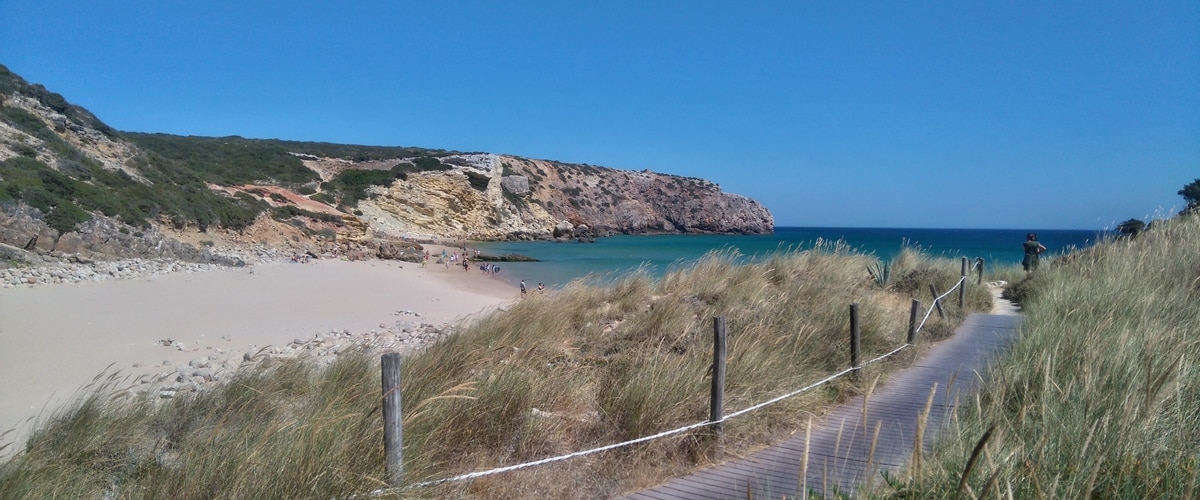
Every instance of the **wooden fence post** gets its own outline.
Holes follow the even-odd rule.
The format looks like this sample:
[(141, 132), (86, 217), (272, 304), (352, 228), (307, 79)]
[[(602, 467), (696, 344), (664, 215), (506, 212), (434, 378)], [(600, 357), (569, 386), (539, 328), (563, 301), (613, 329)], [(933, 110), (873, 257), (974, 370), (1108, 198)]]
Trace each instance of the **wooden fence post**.
[(965, 294), (968, 272), (968, 257), (961, 257), (961, 278), (959, 288), (958, 306), (960, 310), (963, 309), (965, 301)]
[(976, 259), (976, 261), (978, 272), (977, 284), (982, 284), (982, 281), (984, 273), (984, 266), (985, 262), (984, 258), (980, 257)]
[(723, 404), (727, 350), (727, 331), (726, 318), (722, 316), (713, 317), (714, 338), (711, 395), (710, 402), (710, 420), (713, 424), (712, 428), (716, 438), (716, 459), (721, 457), (723, 441)]
[(920, 301), (917, 299), (913, 299), (910, 314), (909, 328), (906, 342), (909, 344), (913, 344), (917, 333), (917, 319), (921, 305)]
[(860, 368), (860, 350), (861, 344), (858, 308), (858, 303), (852, 303), (850, 306), (850, 345), (851, 367), (855, 369)]
[(403, 467), (402, 428), (402, 406), (400, 386), (401, 382), (400, 362), (401, 358), (400, 353), (389, 353), (383, 355), (381, 359), (382, 371), (383, 411), (384, 427), (384, 444), (386, 460), (386, 471), (390, 487), (398, 487), (402, 485), (404, 472)]
[(938, 312), (940, 318), (944, 319), (946, 318), (941, 302), (938, 297), (940, 295), (934, 283), (930, 283), (929, 288), (933, 296), (934, 304)]

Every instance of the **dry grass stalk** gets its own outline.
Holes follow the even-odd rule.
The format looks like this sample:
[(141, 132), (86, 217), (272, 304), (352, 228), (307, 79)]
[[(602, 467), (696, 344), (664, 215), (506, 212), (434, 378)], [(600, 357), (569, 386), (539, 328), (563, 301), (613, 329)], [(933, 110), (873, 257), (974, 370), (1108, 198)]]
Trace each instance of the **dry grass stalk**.
[[(881, 290), (864, 271), (871, 258), (830, 242), (815, 250), (774, 255), (752, 264), (738, 264), (732, 254), (714, 254), (656, 280), (638, 273), (601, 288), (579, 282), (482, 319), (402, 362), (401, 390), (405, 401), (418, 402), (405, 414), (405, 477), (414, 482), (542, 458), (617, 442), (705, 420), (712, 316), (726, 315), (730, 325), (726, 406), (740, 409), (838, 371), (846, 303), (860, 302), (863, 353), (883, 353), (903, 342), (907, 303), (932, 281), (945, 288), (957, 280), (957, 261), (930, 259), (911, 253), (893, 266), (893, 283)], [(348, 353), (328, 367), (270, 360), (215, 390), (158, 404), (98, 397), (89, 399), (51, 422), (32, 438), (28, 452), (0, 469), (0, 497), (28, 497), (32, 491), (53, 491), (59, 497), (135, 496), (158, 497), (344, 497), (377, 489), (385, 476), (382, 453), (363, 453), (380, 448), (382, 433), (377, 359)], [(423, 490), (420, 495), (498, 498), (612, 496), (677, 475), (708, 460), (702, 441), (687, 436), (661, 440), (566, 463)], [(864, 390), (856, 384), (842, 381), (726, 423), (730, 456), (782, 438), (818, 414)], [(976, 305), (991, 298), (979, 287), (969, 293)], [(116, 382), (97, 377), (97, 392)]]
[(932, 405), (932, 403), (937, 391), (938, 383), (935, 383), (931, 389), (929, 395), (922, 411), (918, 414), (911, 461), (912, 477), (919, 478), (921, 473), (921, 467), (922, 463), (924, 434), (925, 429)]
[(798, 478), (799, 484), (796, 492), (801, 500), (806, 500), (808, 495), (807, 476), (809, 461), (812, 425), (812, 417), (810, 415), (805, 426), (805, 443), (804, 450), (801, 461), (801, 465)]
[(1008, 354), (989, 370), (987, 388), (978, 400), (975, 411), (961, 413), (952, 430), (960, 438), (943, 440), (920, 476), (904, 486), (922, 496), (949, 496), (961, 486), (963, 465), (973, 456), (970, 438), (994, 423), (1004, 440), (987, 445), (984, 454), (1001, 457), (979, 495), (1042, 498), (1083, 497), (1122, 498), (1191, 498), (1200, 465), (1200, 414), (1194, 410), (1200, 401), (1200, 343), (1194, 339), (1195, 325), (1200, 324), (1200, 309), (1194, 306), (1200, 290), (1200, 216), (1183, 216), (1156, 224), (1138, 237), (1115, 240), (1057, 259), (1028, 278), (1012, 278), (1008, 292), (1020, 297), (1025, 314), (1022, 335)]
[(879, 436), (883, 422), (881, 420), (877, 422), (873, 433), (865, 470), (867, 474), (866, 489), (869, 492), (874, 490), (874, 482), (875, 476), (879, 473), (875, 470), (874, 463), (874, 458)]

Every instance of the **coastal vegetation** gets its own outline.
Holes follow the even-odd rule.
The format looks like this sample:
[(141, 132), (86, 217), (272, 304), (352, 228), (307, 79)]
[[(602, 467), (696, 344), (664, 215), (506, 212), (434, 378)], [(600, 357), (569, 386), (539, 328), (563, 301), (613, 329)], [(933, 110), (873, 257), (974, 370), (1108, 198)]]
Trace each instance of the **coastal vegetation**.
[[(535, 237), (549, 239), (552, 228), (581, 228), (590, 235), (657, 232), (766, 234), (774, 230), (773, 215), (756, 200), (721, 192), (717, 184), (701, 179), (642, 171), (637, 173), (583, 164), (426, 148), (353, 145), (230, 136), (210, 137), (115, 131), (86, 110), (37, 84), (30, 84), (0, 64), (0, 205), (21, 204), (33, 206), (61, 237), (99, 213), (142, 230), (152, 226), (208, 232), (209, 227), (237, 232), (271, 230), (254, 226), (268, 209), (278, 205), (322, 203), (345, 214), (348, 242), (363, 242), (372, 230), (389, 237), (398, 232), (475, 240)], [(294, 192), (305, 198), (253, 195), (245, 192), (264, 186)], [(491, 169), (498, 158), (506, 179), (494, 190)], [(301, 217), (285, 221), (317, 233)], [(349, 220), (377, 209), (387, 216)], [(59, 242), (43, 239), (42, 250)], [(420, 181), (408, 177), (423, 172)], [(372, 207), (359, 206), (370, 198)]]
[(938, 498), (960, 497), (1003, 498), (1196, 498), (1200, 471), (1200, 412), (1200, 373), (1196, 361), (1200, 356), (1200, 308), (1195, 307), (1200, 289), (1200, 216), (1185, 215), (1148, 226), (1134, 238), (1122, 238), (1060, 258), (1010, 288), (1025, 310), (1023, 333), (1010, 352), (995, 363), (988, 386), (972, 407), (959, 410), (954, 427), (919, 475), (893, 485), (906, 496)]
[(352, 207), (366, 196), (366, 187), (386, 184), (411, 172), (446, 169), (435, 157), (421, 156), (414, 162), (404, 162), (388, 170), (346, 170), (323, 184), (314, 171), (305, 167), (294, 153), (308, 151), (344, 154), (355, 158), (414, 152), (427, 156), (431, 152), (412, 148), (362, 147), (258, 139), (194, 137), (124, 132), (120, 135), (138, 145), (144, 153), (130, 160), (130, 166), (148, 182), (140, 182), (122, 170), (108, 170), (48, 129), (36, 118), (18, 108), (4, 107), (1, 120), (30, 131), (65, 157), (55, 169), (36, 158), (36, 150), (26, 148), (25, 155), (0, 161), (0, 202), (25, 202), (51, 216), (56, 230), (67, 232), (96, 211), (140, 228), (164, 218), (178, 227), (243, 229), (270, 206), (255, 197), (224, 196), (208, 189), (208, 183), (225, 186), (251, 184), (278, 185), (309, 193), (312, 199)]
[[(505, 311), (489, 314), (403, 361), (402, 372), (406, 481), (408, 485), (620, 442), (707, 420), (713, 316), (728, 318), (729, 346), (725, 407), (732, 412), (804, 386), (848, 366), (848, 305), (859, 303), (863, 356), (876, 356), (904, 343), (911, 298), (926, 296), (930, 283), (945, 291), (959, 281), (959, 261), (928, 257), (910, 249), (889, 262), (891, 281), (879, 284), (866, 271), (877, 259), (827, 241), (810, 250), (782, 252), (745, 265), (732, 253), (715, 253), (655, 280), (643, 272), (612, 279), (579, 280), (558, 291), (534, 292)], [(340, 498), (386, 488), (378, 360), (365, 354), (345, 353), (325, 368), (300, 360), (266, 360), (213, 389), (164, 401), (128, 396), (119, 377), (102, 378), (70, 408), (47, 420), (0, 470), (0, 497)], [(653, 484), (709, 462), (716, 451), (707, 430), (700, 430), (542, 466), (475, 479), (387, 493), (403, 497), (606, 497)], [(814, 416), (877, 383), (918, 355), (909, 349), (886, 361), (865, 367), (857, 378), (845, 378), (725, 423), (724, 454), (737, 455), (789, 435)], [(964, 310), (948, 306), (949, 320), (931, 319), (917, 345), (947, 336), (966, 312), (989, 309), (992, 298), (986, 287), (970, 284)]]
[[(40, 141), (37, 145), (18, 141), (8, 145), (17, 156), (0, 161), (0, 203), (24, 202), (43, 211), (49, 225), (61, 233), (70, 231), (97, 212), (142, 229), (165, 220), (178, 227), (243, 229), (271, 207), (253, 196), (225, 196), (208, 189), (209, 184), (232, 186), (248, 184), (273, 185), (324, 196), (334, 204), (355, 205), (369, 184), (383, 184), (406, 172), (444, 169), (436, 157), (452, 154), (445, 150), (419, 148), (368, 146), (232, 137), (204, 137), (115, 131), (82, 107), (71, 104), (61, 95), (29, 83), (0, 64), (0, 95), (30, 98), (58, 115), (46, 119), (12, 102), (0, 104), (0, 121)], [(303, 165), (299, 155), (364, 162), (400, 158), (415, 159), (392, 171), (358, 180), (356, 170), (348, 170), (330, 183), (321, 184), (317, 173)], [(105, 165), (65, 137), (68, 133), (81, 131), (83, 126), (100, 133), (99, 137), (85, 137), (84, 145), (104, 139), (136, 145), (135, 154), (119, 170)], [(316, 193), (319, 186), (329, 193)]]
[(1195, 209), (1200, 208), (1200, 178), (1199, 178), (1186, 185), (1177, 193), (1184, 198), (1188, 209)]

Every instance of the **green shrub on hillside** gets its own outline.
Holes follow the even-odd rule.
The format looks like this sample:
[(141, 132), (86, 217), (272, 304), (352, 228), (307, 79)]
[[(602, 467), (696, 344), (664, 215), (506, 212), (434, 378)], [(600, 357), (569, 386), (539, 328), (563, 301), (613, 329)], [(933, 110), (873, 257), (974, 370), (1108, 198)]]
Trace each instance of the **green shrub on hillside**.
[(443, 164), (438, 158), (429, 156), (423, 156), (414, 159), (412, 163), (415, 165), (418, 171), (427, 171), (448, 170), (452, 168), (452, 166), (448, 164)]
[(342, 224), (342, 217), (331, 214), (314, 212), (300, 208), (294, 205), (285, 205), (272, 209), (272, 217), (281, 221), (300, 216), (309, 218), (318, 221)]
[(11, 95), (20, 93), (32, 97), (48, 108), (65, 116), (72, 121), (94, 129), (111, 138), (118, 138), (120, 135), (85, 109), (71, 104), (60, 94), (50, 91), (40, 84), (30, 84), (0, 64), (0, 94)]
[(70, 111), (70, 105), (64, 97), (60, 94), (50, 91), (40, 84), (33, 84), (31, 87), (32, 93), (40, 103), (56, 112), (67, 115)]
[(293, 152), (327, 158), (337, 158), (363, 162), (417, 157), (422, 156), (442, 156), (454, 153), (446, 150), (409, 147), (374, 146), (339, 144), (320, 142), (289, 141), (270, 139), (258, 139), (258, 141), (283, 147)]
[(1184, 186), (1178, 193), (1181, 197), (1182, 196), (1187, 204), (1187, 208), (1192, 209), (1200, 207), (1200, 178), (1199, 178)]
[[(367, 189), (372, 186), (389, 186), (398, 179), (403, 180), (407, 179), (409, 174), (428, 171), (443, 171), (453, 168), (450, 164), (442, 162), (435, 157), (423, 156), (415, 159), (411, 162), (401, 162), (387, 170), (363, 170), (355, 169), (343, 171), (332, 179), (321, 184), (321, 188), (328, 194), (320, 196), (314, 195), (312, 199), (332, 205), (356, 206), (358, 202), (367, 198)], [(469, 176), (472, 186), (481, 190), (486, 189), (487, 179), (480, 176)]]
[(52, 228), (60, 233), (66, 233), (74, 230), (78, 224), (90, 220), (91, 215), (81, 209), (73, 203), (67, 202), (62, 202), (56, 206), (46, 215), (45, 222)]
[(321, 202), (331, 206), (336, 206), (338, 203), (336, 198), (331, 195), (327, 193), (316, 193), (310, 196), (309, 198), (315, 201)]
[[(451, 153), (444, 150), (401, 147), (368, 146), (232, 137), (187, 137), (165, 134), (117, 133), (85, 109), (72, 105), (62, 96), (40, 85), (30, 84), (0, 64), (0, 95), (28, 95), (72, 122), (91, 127), (115, 139), (132, 141), (145, 153), (130, 160), (127, 167), (149, 182), (135, 181), (123, 172), (107, 170), (65, 140), (37, 116), (18, 107), (0, 105), (0, 120), (42, 141), (42, 145), (59, 157), (57, 169), (37, 163), (4, 163), (4, 176), (0, 177), (0, 201), (24, 201), (48, 214), (55, 205), (70, 204), (86, 211), (96, 211), (142, 227), (163, 216), (179, 227), (192, 225), (205, 229), (218, 225), (233, 229), (244, 228), (269, 207), (257, 200), (219, 195), (208, 190), (207, 183), (221, 185), (272, 184), (301, 190), (331, 204), (353, 204), (364, 197), (367, 185), (386, 185), (388, 172), (369, 174), (364, 178), (354, 178), (353, 173), (335, 183), (340, 191), (327, 198), (314, 193), (320, 177), (292, 153), (361, 161), (416, 157), (416, 164), (405, 163), (392, 170), (390, 179), (403, 178), (407, 173), (450, 168), (437, 158)], [(19, 157), (33, 161), (39, 151), (26, 143), (13, 146)], [(70, 209), (63, 209), (62, 223), (76, 218), (66, 216)]]
[(34, 137), (44, 140), (56, 139), (57, 135), (52, 132), (39, 118), (23, 109), (12, 106), (8, 106), (0, 105), (0, 120)]
[(317, 174), (303, 165), (302, 161), (281, 145), (235, 137), (186, 137), (162, 134), (125, 133), (127, 137), (144, 150), (154, 153), (166, 161), (176, 163), (173, 167), (184, 170), (204, 181), (222, 185), (263, 184), (276, 184), (288, 187), (294, 187), (320, 179)]
[(359, 201), (367, 198), (367, 189), (372, 186), (387, 186), (394, 182), (398, 175), (394, 170), (345, 170), (329, 181), (325, 182), (320, 186), (327, 192), (332, 192), (338, 203), (354, 207)]

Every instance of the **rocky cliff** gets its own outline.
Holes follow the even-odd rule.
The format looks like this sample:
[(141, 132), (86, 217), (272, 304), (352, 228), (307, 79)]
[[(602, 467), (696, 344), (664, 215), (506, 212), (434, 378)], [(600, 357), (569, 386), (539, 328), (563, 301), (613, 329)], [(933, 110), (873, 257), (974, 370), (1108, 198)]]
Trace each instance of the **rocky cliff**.
[(653, 233), (720, 233), (765, 234), (773, 232), (773, 217), (763, 205), (743, 196), (722, 192), (718, 185), (703, 179), (662, 174), (646, 171), (638, 172), (501, 155), (452, 155), (442, 159), (455, 167), (446, 171), (422, 172), (375, 191), (371, 200), (359, 204), (371, 226), (379, 231), (469, 239), (543, 238)]
[[(131, 254), (204, 261), (214, 259), (208, 252), (167, 242), (162, 235), (191, 231), (207, 233), (197, 241), (275, 243), (345, 254), (389, 248), (378, 240), (397, 237), (491, 240), (565, 238), (644, 233), (770, 233), (774, 219), (762, 205), (746, 197), (722, 192), (718, 185), (703, 179), (491, 154), (458, 154), (447, 151), (228, 138), (196, 138), (117, 132), (86, 110), (41, 86), (28, 83), (0, 65), (0, 204), (8, 207), (0, 221), (0, 243), (41, 253), (125, 257)], [(232, 228), (238, 235), (222, 240), (214, 233)]]

